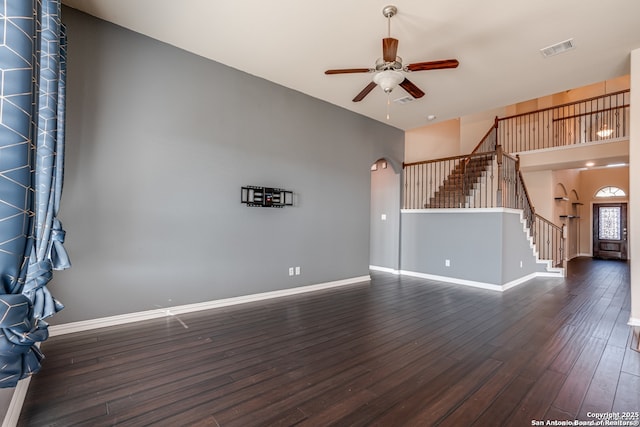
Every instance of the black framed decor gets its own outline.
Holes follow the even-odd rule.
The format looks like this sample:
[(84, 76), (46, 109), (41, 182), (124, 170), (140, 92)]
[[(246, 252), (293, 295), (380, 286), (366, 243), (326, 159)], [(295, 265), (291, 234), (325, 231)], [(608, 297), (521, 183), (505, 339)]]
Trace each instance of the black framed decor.
[(243, 186), (241, 189), (241, 203), (251, 207), (266, 207), (281, 208), (287, 206), (293, 206), (293, 192), (279, 188), (256, 186)]

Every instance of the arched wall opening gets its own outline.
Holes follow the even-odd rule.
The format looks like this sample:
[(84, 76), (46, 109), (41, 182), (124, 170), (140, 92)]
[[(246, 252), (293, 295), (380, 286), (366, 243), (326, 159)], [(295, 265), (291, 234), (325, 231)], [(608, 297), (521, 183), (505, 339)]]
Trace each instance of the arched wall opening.
[(370, 255), (369, 259), (370, 269), (391, 272), (395, 272), (399, 270), (400, 224), (401, 189), (401, 170), (399, 170), (385, 158), (381, 158), (371, 165), (371, 192), (370, 223)]

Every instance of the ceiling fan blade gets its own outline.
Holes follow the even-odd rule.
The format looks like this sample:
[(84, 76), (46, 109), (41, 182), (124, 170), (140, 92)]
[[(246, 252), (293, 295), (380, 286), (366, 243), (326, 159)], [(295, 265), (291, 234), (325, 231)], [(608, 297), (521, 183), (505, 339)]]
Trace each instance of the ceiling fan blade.
[(351, 69), (333, 69), (327, 70), (326, 69), (325, 74), (329, 75), (336, 74), (360, 73), (367, 73), (372, 71), (371, 69), (367, 68), (353, 68)]
[(392, 62), (396, 60), (397, 54), (398, 44), (398, 40), (394, 38), (382, 38), (383, 54), (383, 60), (386, 62)]
[(419, 71), (439, 69), (445, 69), (454, 68), (458, 67), (459, 63), (456, 59), (450, 59), (446, 60), (442, 60), (423, 62), (415, 63), (407, 65), (406, 68), (409, 71)]
[(401, 87), (410, 94), (413, 98), (417, 99), (422, 97), (426, 94), (413, 83), (407, 79), (405, 78), (400, 84)]
[(355, 102), (359, 102), (371, 92), (377, 85), (375, 82), (370, 82), (359, 94), (354, 97), (352, 101)]

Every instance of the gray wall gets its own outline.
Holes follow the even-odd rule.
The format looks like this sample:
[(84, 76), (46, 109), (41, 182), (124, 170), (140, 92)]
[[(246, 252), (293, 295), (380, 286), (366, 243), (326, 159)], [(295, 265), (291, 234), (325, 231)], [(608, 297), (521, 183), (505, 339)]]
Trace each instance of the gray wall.
[[(67, 307), (50, 320), (56, 324), (333, 281), (367, 275), (369, 262), (370, 164), (383, 157), (401, 164), (404, 150), (404, 132), (394, 128), (69, 9), (62, 12), (69, 33), (67, 152), (65, 184), (60, 217), (67, 231), (67, 246), (74, 268), (57, 273), (49, 288)], [(295, 206), (282, 209), (250, 208), (240, 204), (241, 185), (279, 186), (295, 192)], [(301, 276), (288, 277), (288, 267), (301, 266)]]
[[(462, 212), (441, 211), (402, 213), (401, 246), (401, 270), (498, 285), (502, 285), (535, 272), (545, 271), (544, 265), (535, 263), (535, 258), (527, 240), (517, 213), (488, 211), (467, 210)], [(444, 265), (447, 259), (451, 262), (449, 267)]]

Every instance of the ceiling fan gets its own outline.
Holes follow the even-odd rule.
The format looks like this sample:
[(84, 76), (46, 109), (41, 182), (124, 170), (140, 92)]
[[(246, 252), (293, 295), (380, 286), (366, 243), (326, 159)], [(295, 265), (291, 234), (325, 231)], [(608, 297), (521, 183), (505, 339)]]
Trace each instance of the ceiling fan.
[(384, 92), (388, 94), (398, 85), (406, 91), (414, 98), (421, 98), (425, 93), (413, 83), (404, 76), (403, 72), (423, 71), (428, 70), (456, 68), (459, 64), (458, 60), (454, 59), (440, 60), (414, 63), (406, 65), (402, 65), (402, 59), (397, 56), (398, 44), (398, 39), (391, 38), (390, 33), (390, 25), (391, 17), (397, 14), (397, 10), (396, 6), (390, 5), (383, 8), (382, 14), (388, 19), (388, 37), (382, 39), (383, 56), (376, 61), (374, 68), (329, 69), (324, 72), (328, 75), (339, 74), (362, 73), (375, 73), (373, 80), (359, 93), (353, 98), (353, 102), (358, 102), (365, 98), (378, 84)]

